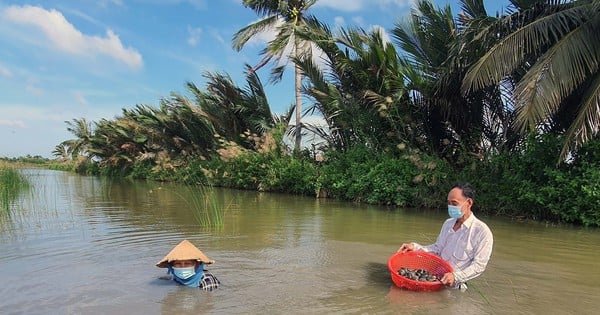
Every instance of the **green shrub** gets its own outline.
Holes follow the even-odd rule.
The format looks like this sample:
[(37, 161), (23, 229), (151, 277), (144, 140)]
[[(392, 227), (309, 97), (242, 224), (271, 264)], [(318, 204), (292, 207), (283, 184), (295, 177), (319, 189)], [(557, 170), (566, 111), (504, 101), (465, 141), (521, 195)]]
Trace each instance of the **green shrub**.
[(600, 211), (597, 209), (600, 204), (600, 170), (599, 165), (594, 168), (586, 167), (578, 167), (568, 172), (557, 170), (549, 172), (550, 179), (547, 185), (541, 187), (539, 192), (540, 200), (549, 210), (551, 214), (563, 222), (581, 224), (585, 226), (600, 226)]
[(415, 152), (408, 152), (399, 157), (385, 155), (377, 156), (370, 154), (369, 150), (363, 147), (357, 147), (344, 154), (336, 154), (329, 156), (321, 171), (318, 184), (333, 197), (373, 204), (381, 204), (414, 207), (431, 206), (437, 206), (445, 201), (450, 170), (446, 163), (439, 159)]
[(523, 153), (502, 153), (484, 162), (478, 163), (474, 169), (462, 172), (477, 189), (476, 206), (483, 212), (497, 215), (516, 216), (545, 221), (571, 223), (589, 226), (600, 226), (600, 212), (597, 207), (600, 202), (600, 160), (596, 159), (600, 154), (600, 146), (597, 140), (586, 144), (570, 163), (555, 164), (562, 145), (561, 137), (549, 134), (530, 138)]
[(251, 153), (243, 153), (226, 161), (216, 158), (206, 164), (211, 173), (211, 180), (213, 185), (217, 186), (244, 189), (253, 190), (257, 190), (259, 187), (260, 178), (264, 177), (269, 160), (268, 156)]
[(273, 159), (271, 163), (268, 167), (265, 176), (260, 182), (261, 190), (273, 191), (297, 194), (310, 195), (315, 194), (316, 190), (316, 165), (304, 158), (297, 158), (289, 156), (285, 157)]
[(132, 166), (130, 171), (127, 176), (128, 176), (134, 179), (150, 179), (152, 176), (152, 169), (154, 168), (155, 164), (155, 163), (149, 160), (146, 160), (142, 161), (136, 161)]
[(223, 161), (219, 159), (215, 159), (205, 164), (206, 169), (211, 175), (210, 181), (215, 186), (264, 191), (273, 191), (300, 194), (314, 194), (315, 188), (316, 169), (313, 163), (308, 162), (306, 159), (287, 156), (281, 156), (251, 152), (245, 152), (237, 156), (232, 158), (227, 161)]
[(338, 152), (329, 152), (320, 168), (320, 174), (317, 184), (317, 188), (325, 189), (330, 197), (356, 201), (364, 200), (362, 185), (363, 185), (363, 180), (371, 169), (379, 163), (379, 157), (373, 156), (367, 148), (361, 147), (356, 147), (344, 153)]

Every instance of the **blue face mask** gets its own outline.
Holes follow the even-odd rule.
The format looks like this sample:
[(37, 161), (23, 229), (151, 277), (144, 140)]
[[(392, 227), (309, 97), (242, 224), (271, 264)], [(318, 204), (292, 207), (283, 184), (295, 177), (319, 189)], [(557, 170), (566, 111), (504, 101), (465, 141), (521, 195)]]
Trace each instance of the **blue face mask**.
[(462, 211), (461, 210), (462, 206), (468, 201), (466, 199), (465, 202), (464, 202), (459, 206), (448, 205), (448, 213), (451, 218), (458, 219), (462, 217), (463, 215)]
[(175, 268), (170, 265), (168, 267), (168, 273), (172, 274), (174, 275), (173, 280), (181, 284), (191, 287), (198, 287), (200, 281), (204, 275), (204, 263), (202, 263), (196, 269), (193, 267)]
[(177, 277), (184, 280), (189, 278), (196, 274), (194, 267), (185, 267), (183, 268), (173, 268), (173, 274)]

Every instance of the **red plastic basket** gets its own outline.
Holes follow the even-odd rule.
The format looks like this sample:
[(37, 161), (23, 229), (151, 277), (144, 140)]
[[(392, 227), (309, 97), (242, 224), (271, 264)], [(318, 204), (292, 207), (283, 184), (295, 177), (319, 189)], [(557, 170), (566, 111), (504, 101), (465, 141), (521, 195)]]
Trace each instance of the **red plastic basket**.
[(452, 272), (453, 270), (452, 266), (447, 262), (441, 258), (433, 254), (419, 251), (408, 251), (403, 253), (398, 252), (391, 256), (388, 261), (388, 268), (391, 274), (392, 281), (399, 287), (414, 291), (437, 291), (442, 289), (446, 286), (439, 281), (432, 282), (412, 280), (398, 274), (398, 270), (403, 267), (413, 269), (424, 269), (440, 278), (447, 272)]

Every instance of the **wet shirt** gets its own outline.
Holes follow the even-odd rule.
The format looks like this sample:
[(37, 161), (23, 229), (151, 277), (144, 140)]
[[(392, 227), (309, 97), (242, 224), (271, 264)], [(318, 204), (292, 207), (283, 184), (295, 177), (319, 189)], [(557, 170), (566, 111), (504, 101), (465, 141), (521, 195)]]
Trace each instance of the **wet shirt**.
[[(208, 291), (212, 291), (218, 288), (221, 284), (219, 280), (213, 275), (209, 273), (205, 272), (204, 273), (198, 283), (198, 287), (203, 290)], [(169, 276), (161, 277), (161, 279), (170, 280), (175, 280), (173, 275), (167, 275)]]
[(491, 231), (486, 224), (471, 214), (469, 218), (464, 222), (456, 232), (453, 229), (456, 219), (451, 218), (445, 221), (442, 227), (439, 235), (435, 243), (430, 245), (424, 246), (414, 243), (416, 250), (421, 250), (434, 253), (451, 264), (454, 270), (455, 281), (459, 284), (463, 283), (480, 275), (484, 271), (491, 256), (493, 244), (493, 236)]
[(218, 288), (220, 284), (220, 282), (214, 275), (205, 272), (202, 278), (199, 283), (199, 288), (200, 288), (206, 291), (211, 291)]

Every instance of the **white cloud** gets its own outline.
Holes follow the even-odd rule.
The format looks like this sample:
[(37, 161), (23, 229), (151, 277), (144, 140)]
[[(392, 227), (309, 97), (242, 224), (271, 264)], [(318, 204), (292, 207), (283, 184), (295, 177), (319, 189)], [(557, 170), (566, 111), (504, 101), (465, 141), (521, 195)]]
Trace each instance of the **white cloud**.
[(77, 91), (73, 93), (75, 99), (77, 103), (81, 104), (82, 105), (88, 105), (89, 103), (85, 97), (84, 96), (82, 92), (78, 91)]
[(189, 36), (187, 42), (190, 46), (196, 46), (202, 33), (203, 32), (201, 28), (193, 28), (190, 26), (188, 26), (188, 32)]
[(0, 76), (1, 76), (9, 78), (13, 76), (13, 74), (10, 69), (1, 65), (0, 66)]
[(230, 48), (230, 43), (225, 40), (218, 30), (213, 29), (213, 30), (210, 31), (210, 35), (219, 43), (228, 49)]
[(2, 119), (7, 126), (9, 121), (11, 124), (17, 126), (45, 126), (48, 124), (57, 123), (62, 126), (65, 121), (69, 121), (76, 117), (84, 117), (90, 121), (95, 121), (101, 118), (107, 118), (114, 117), (117, 112), (110, 108), (111, 104), (95, 104), (97, 107), (85, 106), (79, 106), (47, 104), (40, 106), (37, 104), (20, 103), (16, 104), (0, 104), (2, 113)]
[(355, 16), (357, 17), (353, 17), (352, 20), (355, 24), (361, 27), (364, 27), (365, 23), (366, 24), (363, 17), (359, 16)]
[(44, 94), (44, 90), (30, 83), (28, 84), (27, 84), (25, 88), (28, 92), (37, 96)]
[(314, 7), (326, 7), (341, 11), (354, 12), (362, 10), (366, 2), (365, 0), (321, 0), (317, 1)]
[(162, 5), (177, 5), (183, 3), (187, 3), (197, 9), (202, 9), (206, 8), (207, 4), (207, 0), (147, 0), (144, 2), (149, 2), (153, 4)]
[(104, 9), (108, 8), (119, 7), (125, 7), (125, 5), (123, 1), (121, 0), (95, 0), (94, 3), (96, 6)]
[(117, 6), (124, 6), (123, 1), (119, 0), (103, 0), (99, 3), (105, 6), (107, 6), (109, 4), (113, 4)]
[(187, 2), (191, 4), (193, 6), (200, 9), (205, 8), (206, 4), (206, 1), (204, 0), (187, 0)]
[(345, 20), (344, 18), (340, 16), (336, 16), (334, 19), (334, 24), (336, 29), (339, 29), (345, 26)]
[(2, 16), (6, 19), (17, 23), (33, 25), (41, 30), (56, 49), (75, 55), (92, 56), (100, 54), (106, 55), (122, 62), (135, 69), (140, 68), (143, 63), (141, 54), (132, 48), (125, 48), (116, 34), (111, 29), (107, 29), (105, 37), (94, 36), (83, 34), (70, 23), (65, 18), (62, 14), (54, 9), (48, 11), (40, 7), (26, 5), (24, 6), (12, 6), (8, 7), (2, 12)]
[(0, 119), (0, 126), (4, 126), (22, 128), (27, 128), (26, 124), (21, 120), (10, 120)]
[(382, 8), (386, 8), (390, 6), (394, 6), (402, 8), (408, 7), (412, 7), (416, 2), (416, 0), (377, 0), (377, 1)]

